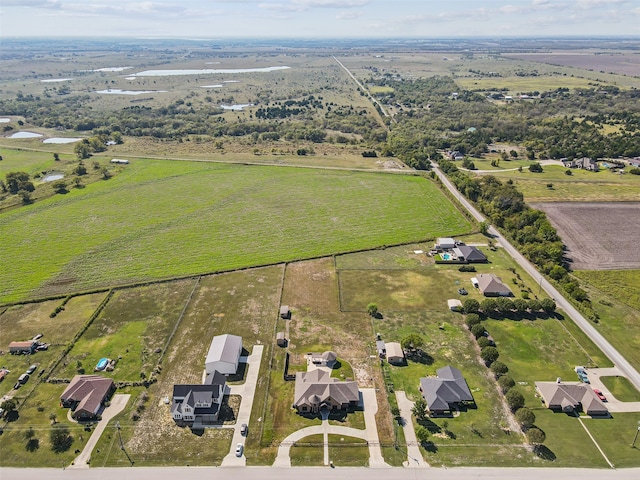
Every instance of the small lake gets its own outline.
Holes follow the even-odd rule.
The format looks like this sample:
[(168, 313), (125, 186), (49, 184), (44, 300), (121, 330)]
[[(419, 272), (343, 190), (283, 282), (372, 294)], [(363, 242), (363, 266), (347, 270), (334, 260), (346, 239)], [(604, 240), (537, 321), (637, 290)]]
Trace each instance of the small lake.
[(120, 72), (126, 70), (134, 68), (129, 66), (128, 66), (126, 67), (107, 67), (91, 70), (89, 71), (98, 72)]
[(50, 173), (41, 179), (41, 182), (45, 183), (63, 179), (64, 178), (64, 174), (60, 173)]
[(161, 91), (163, 90), (157, 91), (131, 90), (111, 89), (102, 90), (94, 92), (100, 94), (123, 95), (136, 95), (156, 93), (165, 93), (168, 91)]
[(23, 139), (34, 138), (38, 138), (43, 136), (42, 134), (24, 131), (22, 132), (17, 132), (11, 135), (9, 138), (14, 139)]
[(2, 117), (4, 118), (0, 118), (0, 123), (8, 123), (12, 120), (10, 118)]
[(73, 143), (82, 140), (81, 138), (73, 138), (53, 137), (55, 138), (50, 138), (43, 140), (44, 145), (45, 144), (64, 144)]
[(199, 86), (202, 88), (221, 88), (225, 85), (219, 84), (214, 84), (216, 85), (211, 85)]
[(134, 74), (133, 76), (138, 77), (167, 76), (190, 75), (222, 74), (253, 73), (259, 73), (276, 71), (288, 69), (292, 67), (284, 66), (276, 66), (272, 67), (256, 68), (232, 69), (193, 69), (171, 70), (148, 70)]
[(235, 104), (233, 105), (220, 105), (220, 106), (223, 110), (227, 110), (240, 111), (247, 107), (253, 106), (253, 104)]
[(40, 81), (43, 83), (51, 83), (64, 82), (73, 80), (73, 78), (60, 78), (56, 79), (44, 79)]

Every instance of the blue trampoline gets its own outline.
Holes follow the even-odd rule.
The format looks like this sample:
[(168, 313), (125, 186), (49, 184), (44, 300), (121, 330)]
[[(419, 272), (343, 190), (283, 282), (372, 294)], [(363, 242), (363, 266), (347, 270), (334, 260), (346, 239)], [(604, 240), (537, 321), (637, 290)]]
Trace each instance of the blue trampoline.
[(95, 370), (100, 371), (104, 370), (107, 366), (109, 361), (107, 358), (101, 358), (96, 366)]

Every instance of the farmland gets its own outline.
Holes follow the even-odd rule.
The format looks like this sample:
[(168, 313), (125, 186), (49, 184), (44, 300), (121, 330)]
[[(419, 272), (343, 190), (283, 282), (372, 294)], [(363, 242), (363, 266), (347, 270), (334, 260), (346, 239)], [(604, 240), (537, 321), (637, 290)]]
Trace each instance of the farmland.
[[(117, 177), (4, 214), (0, 218), (0, 256), (13, 259), (11, 269), (2, 273), (2, 302), (117, 284), (225, 270), (420, 240), (444, 234), (461, 234), (469, 231), (471, 226), (430, 181), (416, 177), (321, 170), (145, 160), (134, 161)], [(29, 254), (23, 255), (28, 244)]]

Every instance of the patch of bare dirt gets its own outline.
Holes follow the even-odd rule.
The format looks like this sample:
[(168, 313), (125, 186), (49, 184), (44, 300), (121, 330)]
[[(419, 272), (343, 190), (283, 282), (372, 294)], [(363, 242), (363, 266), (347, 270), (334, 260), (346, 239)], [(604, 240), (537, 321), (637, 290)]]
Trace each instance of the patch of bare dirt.
[(572, 203), (549, 203), (531, 204), (532, 207), (545, 212), (567, 248), (566, 254), (571, 261), (571, 267), (575, 270), (591, 270), (636, 269), (640, 268), (640, 251), (637, 247), (637, 240), (640, 236), (640, 202), (618, 203)]

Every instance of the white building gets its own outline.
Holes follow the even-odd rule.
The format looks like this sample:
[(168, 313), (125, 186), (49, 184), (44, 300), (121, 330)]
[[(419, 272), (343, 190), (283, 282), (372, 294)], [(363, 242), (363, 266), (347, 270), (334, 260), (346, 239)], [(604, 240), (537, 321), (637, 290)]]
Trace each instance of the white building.
[(240, 356), (242, 351), (242, 337), (228, 334), (216, 336), (213, 339), (206, 358), (205, 366), (207, 374), (212, 374), (215, 370), (226, 375), (231, 374), (235, 374), (237, 370)]

